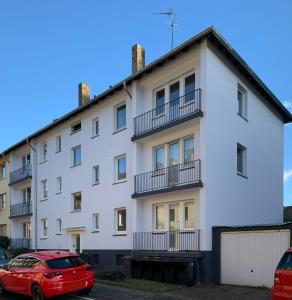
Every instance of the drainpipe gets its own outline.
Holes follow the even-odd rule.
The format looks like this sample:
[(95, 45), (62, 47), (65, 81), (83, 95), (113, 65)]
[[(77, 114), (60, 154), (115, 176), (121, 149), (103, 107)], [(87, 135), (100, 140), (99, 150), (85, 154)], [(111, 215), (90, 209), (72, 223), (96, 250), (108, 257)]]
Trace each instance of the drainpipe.
[(36, 149), (32, 146), (31, 142), (27, 139), (27, 143), (34, 152), (35, 156), (34, 176), (34, 200), (35, 198), (34, 204), (35, 228), (35, 245), (34, 249), (36, 253), (37, 249), (37, 213), (37, 153)]

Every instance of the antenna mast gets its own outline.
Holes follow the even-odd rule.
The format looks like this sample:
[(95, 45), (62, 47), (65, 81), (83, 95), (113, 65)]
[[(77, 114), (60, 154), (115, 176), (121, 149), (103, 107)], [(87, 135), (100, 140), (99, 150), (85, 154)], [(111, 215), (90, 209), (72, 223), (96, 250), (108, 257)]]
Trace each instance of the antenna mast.
[(168, 24), (170, 28), (171, 32), (171, 49), (173, 49), (174, 35), (174, 26), (176, 25), (175, 21), (176, 15), (175, 10), (174, 12), (173, 8), (169, 8), (168, 12), (156, 12), (152, 14), (161, 15), (167, 15), (169, 19), (169, 23)]

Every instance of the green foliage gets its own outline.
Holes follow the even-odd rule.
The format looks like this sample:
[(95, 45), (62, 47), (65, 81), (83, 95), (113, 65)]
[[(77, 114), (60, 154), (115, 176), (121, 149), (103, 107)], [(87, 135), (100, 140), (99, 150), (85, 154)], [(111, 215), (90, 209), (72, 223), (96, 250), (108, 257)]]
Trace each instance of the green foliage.
[(6, 250), (9, 248), (10, 244), (10, 238), (9, 238), (6, 236), (0, 236), (0, 247), (5, 249)]
[(33, 251), (32, 250), (27, 248), (17, 248), (15, 249), (11, 249), (10, 252), (13, 258), (14, 257), (15, 257), (21, 254), (29, 253)]

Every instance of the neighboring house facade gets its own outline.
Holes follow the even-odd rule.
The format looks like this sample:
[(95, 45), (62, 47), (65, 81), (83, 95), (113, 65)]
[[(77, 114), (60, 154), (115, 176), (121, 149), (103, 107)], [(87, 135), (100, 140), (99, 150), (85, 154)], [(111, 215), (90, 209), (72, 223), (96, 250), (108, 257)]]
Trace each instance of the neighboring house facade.
[(92, 254), (93, 263), (102, 267), (111, 267), (121, 265), (124, 254), (134, 257), (142, 255), (176, 256), (201, 259), (202, 281), (211, 281), (212, 251), (212, 226), (224, 226), (281, 223), (283, 215), (283, 142), (284, 123), (291, 122), (291, 115), (214, 28), (210, 28), (145, 67), (144, 49), (138, 45), (133, 46), (132, 61), (133, 74), (90, 101), (89, 87), (83, 83), (79, 87), (79, 107), (4, 152), (10, 154), (12, 172), (26, 172), (25, 178), (11, 184), (11, 206), (26, 207), (20, 215), (12, 217), (11, 234), (13, 239), (32, 238), (31, 247), (39, 249), (68, 249)]
[(6, 236), (10, 237), (10, 223), (9, 219), (10, 213), (10, 193), (9, 184), (10, 166), (9, 161), (6, 156), (0, 156), (0, 236)]

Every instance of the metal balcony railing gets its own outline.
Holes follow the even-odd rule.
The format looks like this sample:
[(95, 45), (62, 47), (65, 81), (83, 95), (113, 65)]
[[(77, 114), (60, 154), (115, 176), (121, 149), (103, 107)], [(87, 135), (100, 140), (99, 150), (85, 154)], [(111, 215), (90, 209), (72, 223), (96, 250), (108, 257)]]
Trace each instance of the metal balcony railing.
[(10, 206), (10, 217), (16, 217), (26, 215), (32, 214), (32, 207), (31, 203), (17, 203), (19, 204), (14, 204)]
[(188, 119), (196, 116), (202, 116), (201, 105), (201, 89), (196, 90), (178, 98), (153, 109), (134, 118), (134, 135), (132, 140), (136, 140), (141, 136), (147, 135), (161, 130), (167, 127), (183, 122)]
[(31, 164), (27, 164), (21, 168), (14, 171), (10, 173), (10, 185), (15, 184), (22, 181), (32, 177)]
[(146, 193), (155, 191), (159, 192), (164, 189), (182, 187), (189, 185), (197, 184), (200, 185), (201, 183), (201, 164), (200, 160), (196, 160), (185, 163), (176, 165), (137, 175), (134, 178), (134, 194)]
[(22, 248), (26, 248), (30, 249), (31, 247), (31, 239), (29, 238), (17, 238), (15, 239), (11, 239), (11, 242), (10, 247), (13, 249)]
[(177, 252), (196, 251), (200, 250), (200, 230), (173, 230), (171, 231), (147, 232), (133, 232), (133, 251), (163, 251)]

